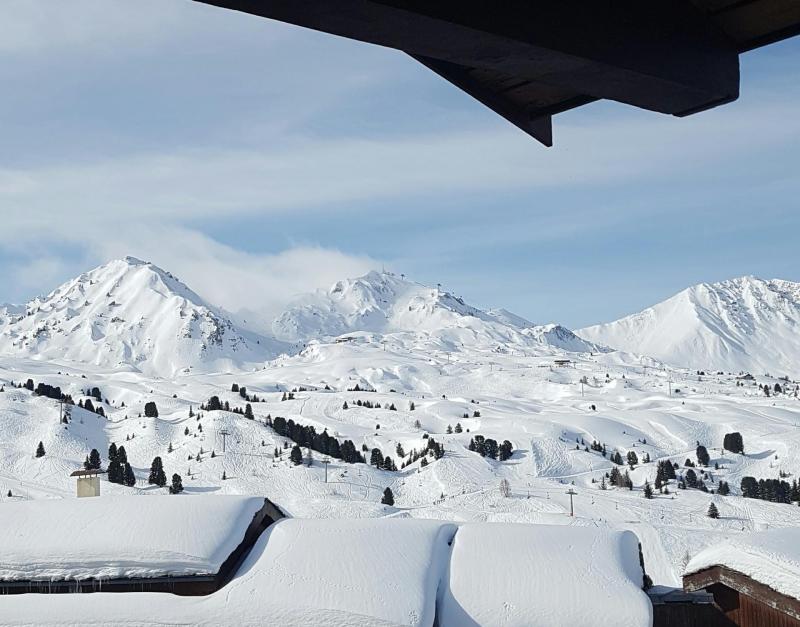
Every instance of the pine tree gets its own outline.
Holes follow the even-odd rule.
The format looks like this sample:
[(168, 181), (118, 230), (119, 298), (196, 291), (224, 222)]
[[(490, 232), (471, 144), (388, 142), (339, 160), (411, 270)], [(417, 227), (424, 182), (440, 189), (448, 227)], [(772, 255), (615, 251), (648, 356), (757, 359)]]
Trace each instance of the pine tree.
[(705, 446), (698, 445), (696, 450), (696, 454), (699, 464), (706, 467), (710, 464), (710, 456)]
[(349, 407), (347, 402), (345, 401), (343, 404), (342, 408), (343, 410), (347, 410)]
[(244, 414), (245, 418), (252, 420), (254, 419), (254, 415), (250, 403), (247, 403), (245, 409)]
[(448, 424), (446, 431), (447, 434), (451, 434), (453, 433), (453, 429), (451, 425)]
[(100, 455), (97, 449), (91, 449), (88, 459), (88, 466), (86, 462), (85, 463), (86, 468), (96, 470), (100, 469), (101, 465), (101, 460)]
[(732, 432), (734, 433), (725, 434), (723, 442), (723, 447), (724, 449), (734, 453), (744, 453), (743, 439), (741, 433), (737, 432)]
[(227, 480), (227, 476), (225, 471), (223, 471), (221, 479), (224, 481), (225, 480)]
[(118, 450), (116, 444), (112, 442), (108, 450), (108, 456), (109, 462), (114, 462), (117, 458)]
[(649, 483), (649, 481), (645, 481), (644, 487), (643, 490), (643, 494), (646, 499), (652, 499), (654, 496), (653, 490)]
[(391, 488), (387, 487), (384, 491), (381, 501), (382, 504), (390, 506), (393, 506), (395, 502), (393, 494)]
[(463, 431), (463, 429), (460, 423), (461, 422), (457, 423), (454, 429), (454, 432), (457, 433), (462, 433)]
[(301, 465), (303, 461), (303, 456), (301, 448), (298, 445), (294, 445), (291, 450), (290, 456), (290, 460), (296, 465)]
[(180, 494), (183, 490), (182, 479), (180, 475), (176, 473), (172, 477), (172, 482), (168, 492), (171, 494)]
[(716, 506), (713, 502), (711, 502), (708, 509), (707, 514), (708, 517), (714, 519), (718, 519), (719, 517), (719, 512)]
[(397, 456), (401, 458), (405, 457), (405, 452), (403, 448), (401, 443), (398, 443), (396, 447), (396, 452)]
[(35, 455), (38, 458), (45, 456), (46, 452), (42, 441), (40, 441), (38, 445), (36, 450)]
[(370, 464), (373, 465), (377, 468), (381, 468), (383, 466), (384, 460), (383, 456), (379, 448), (373, 448), (371, 452)]
[(639, 462), (637, 455), (634, 451), (629, 451), (627, 454), (627, 462), (631, 469), (634, 469)]
[(172, 442), (170, 442), (168, 448), (168, 453), (172, 453), (174, 450)]
[(122, 465), (124, 465), (128, 462), (126, 449), (125, 449), (124, 445), (118, 446), (116, 458), (118, 462)]
[(107, 478), (109, 482), (117, 484), (122, 484), (124, 479), (124, 471), (118, 460), (116, 458), (109, 463), (107, 471)]
[(124, 465), (124, 472), (123, 481), (125, 486), (132, 487), (136, 485), (136, 478), (133, 470), (130, 464), (126, 462)]
[(159, 415), (157, 408), (156, 403), (152, 401), (145, 403), (144, 410), (144, 414), (146, 417), (157, 418)]
[(162, 461), (160, 457), (156, 456), (152, 462), (149, 476), (148, 483), (162, 487), (166, 485), (167, 481), (166, 475), (164, 471)]

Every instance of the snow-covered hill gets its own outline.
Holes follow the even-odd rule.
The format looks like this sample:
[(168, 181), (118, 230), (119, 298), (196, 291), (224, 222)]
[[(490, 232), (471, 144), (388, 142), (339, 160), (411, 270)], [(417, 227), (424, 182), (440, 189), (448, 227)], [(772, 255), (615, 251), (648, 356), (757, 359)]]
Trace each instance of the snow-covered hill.
[(106, 369), (135, 369), (150, 375), (166, 377), (197, 370), (225, 370), (261, 363), (275, 356), (282, 347), (279, 343), (238, 327), (220, 310), (208, 304), (171, 274), (149, 263), (129, 257), (101, 266), (64, 284), (46, 296), (32, 300), (23, 307), (8, 306), (0, 310), (0, 353), (37, 359), (78, 362), (100, 366)]
[(361, 277), (337, 282), (330, 289), (301, 297), (276, 318), (272, 326), (275, 336), (285, 341), (294, 342), (330, 338), (356, 332), (380, 334), (408, 334), (433, 340), (451, 351), (463, 348), (528, 348), (544, 346), (572, 352), (589, 352), (601, 350), (598, 346), (580, 338), (567, 329), (558, 325), (537, 326), (521, 317), (502, 309), (484, 311), (466, 303), (461, 298), (439, 288), (426, 286), (386, 272), (371, 272)]
[(577, 332), (581, 337), (622, 350), (652, 356), (671, 364), (699, 369), (719, 369), (794, 376), (800, 374), (800, 284), (782, 280), (763, 280), (753, 277), (743, 277), (709, 285), (705, 283), (690, 287), (665, 301), (636, 314), (608, 323), (584, 328)]
[[(137, 483), (132, 488), (102, 479), (103, 495), (164, 493), (166, 489), (146, 483), (153, 457), (161, 456), (167, 475), (181, 474), (186, 496), (211, 493), (265, 495), (294, 515), (318, 518), (407, 517), (462, 521), (528, 522), (633, 529), (642, 542), (648, 573), (657, 584), (679, 586), (685, 555), (727, 536), (762, 528), (800, 525), (800, 507), (741, 497), (742, 477), (793, 481), (800, 470), (800, 384), (776, 378), (785, 373), (767, 364), (754, 371), (755, 380), (742, 381), (734, 375), (697, 375), (714, 367), (715, 337), (750, 341), (742, 355), (789, 358), (797, 299), (797, 285), (748, 279), (690, 289), (648, 314), (666, 325), (651, 332), (653, 348), (666, 347), (662, 356), (678, 362), (680, 339), (702, 330), (706, 343), (694, 348), (709, 359), (695, 365), (691, 341), (685, 339), (687, 370), (625, 352), (601, 350), (557, 325), (538, 326), (504, 310), (480, 310), (445, 292), (381, 272), (337, 283), (331, 290), (302, 298), (275, 321), (275, 330), (288, 345), (244, 329), (163, 270), (130, 258), (98, 268), (21, 308), (0, 309), (0, 502), (44, 498), (74, 498), (75, 484), (70, 474), (95, 447), (106, 463), (110, 444), (124, 445)], [(304, 446), (302, 466), (290, 461), (291, 434), (274, 426), (278, 416), (351, 444), (375, 464), (349, 462)], [(512, 456), (504, 461), (480, 455), (473, 440), (479, 436), (512, 446)], [(69, 406), (69, 423), (58, 422), (63, 408), (50, 395), (35, 392), (39, 383), (57, 388), (85, 407)], [(745, 455), (721, 450), (726, 434), (742, 433)], [(658, 463), (669, 461), (678, 476), (657, 486)], [(631, 485), (611, 485), (611, 476), (628, 468)], [(698, 467), (697, 443), (707, 448), (708, 466)], [(704, 516), (712, 500), (722, 516), (718, 520)], [(574, 488), (575, 518), (569, 517), (568, 488)], [(393, 491), (395, 505), (380, 504), (386, 487)], [(691, 470), (698, 487), (678, 487)], [(220, 409), (199, 409), (217, 395)], [(728, 494), (714, 494), (723, 480), (729, 483)], [(147, 416), (147, 403), (156, 403), (158, 416)], [(438, 458), (430, 445), (434, 440), (444, 451)]]

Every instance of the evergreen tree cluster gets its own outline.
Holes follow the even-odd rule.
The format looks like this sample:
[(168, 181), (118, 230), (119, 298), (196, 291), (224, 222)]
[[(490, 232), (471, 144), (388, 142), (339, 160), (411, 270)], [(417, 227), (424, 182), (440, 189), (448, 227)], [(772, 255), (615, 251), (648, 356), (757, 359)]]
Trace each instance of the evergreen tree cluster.
[(79, 399), (78, 406), (87, 411), (94, 413), (100, 416), (105, 417), (105, 413), (103, 407), (99, 405), (95, 407), (91, 400), (87, 398), (85, 401)]
[(734, 433), (725, 434), (723, 442), (723, 447), (724, 449), (734, 453), (744, 453), (744, 447), (742, 435), (738, 432), (732, 432)]
[(668, 484), (671, 479), (676, 479), (675, 469), (672, 463), (666, 459), (661, 461), (657, 462), (657, 466), (656, 477), (654, 483), (654, 487), (659, 490), (664, 486)]
[(73, 404), (71, 396), (64, 394), (58, 386), (52, 386), (43, 382), (39, 382), (34, 390), (34, 394), (57, 400)]
[(376, 467), (376, 468), (391, 471), (397, 471), (397, 467), (392, 458), (388, 455), (383, 457), (381, 450), (377, 448), (372, 448), (370, 459), (370, 464)]
[(605, 443), (602, 444), (596, 441), (593, 441), (590, 446), (591, 450), (601, 453), (603, 457), (606, 457), (607, 451)]
[(11, 385), (19, 389), (26, 389), (35, 394), (41, 396), (64, 402), (68, 404), (75, 404), (71, 396), (62, 392), (61, 388), (57, 386), (52, 386), (43, 382), (34, 385), (34, 380), (30, 378), (23, 384), (15, 384), (12, 380)]
[(757, 480), (753, 477), (747, 476), (742, 478), (740, 489), (743, 497), (764, 500), (779, 503), (790, 503), (794, 501), (800, 501), (800, 487), (796, 481), (790, 484), (786, 481), (778, 479), (763, 479)]
[(84, 463), (84, 468), (88, 470), (99, 470), (101, 467), (101, 458), (99, 453), (96, 448), (91, 450)]
[(163, 463), (160, 457), (156, 456), (152, 462), (148, 479), (148, 483), (152, 485), (156, 485), (163, 488), (167, 483), (167, 479), (163, 467)]
[(348, 389), (347, 391), (354, 392), (367, 392), (374, 393), (377, 391), (374, 389), (365, 388), (361, 387), (357, 382), (354, 387)]
[[(254, 419), (252, 408), (249, 403), (243, 408), (237, 406), (232, 408), (229, 401), (221, 402), (218, 396), (215, 395), (210, 397), (206, 404), (200, 404), (200, 409), (204, 411), (227, 411), (244, 416), (249, 419)], [(191, 416), (191, 409), (190, 411), (190, 418)]]
[(257, 395), (248, 395), (246, 387), (242, 386), (240, 387), (237, 383), (233, 383), (231, 388), (231, 392), (238, 393), (240, 397), (249, 403), (256, 403), (261, 401)]
[(290, 460), (296, 465), (301, 465), (303, 461), (303, 456), (301, 448), (296, 443), (292, 448), (290, 454)]
[[(360, 399), (351, 402), (349, 406), (354, 406), (371, 409), (381, 409), (382, 407), (381, 402), (373, 402), (368, 400), (364, 401)], [(394, 403), (389, 404), (386, 408), (392, 411), (398, 411)], [(345, 402), (342, 409), (348, 409), (348, 404)]]
[(127, 454), (124, 446), (117, 447), (115, 443), (111, 443), (108, 453), (109, 463), (107, 473), (107, 477), (109, 482), (132, 487), (136, 485), (136, 478), (131, 466), (127, 459)]
[(626, 470), (623, 474), (617, 467), (613, 467), (608, 475), (609, 483), (613, 486), (621, 488), (633, 489), (633, 484), (628, 471)]
[(479, 435), (476, 435), (471, 438), (468, 449), (479, 454), (483, 457), (488, 457), (496, 460), (505, 461), (511, 457), (513, 453), (513, 446), (509, 440), (505, 440), (499, 446), (496, 440)]
[(276, 416), (271, 422), (272, 429), (279, 435), (290, 439), (300, 446), (305, 447), (337, 459), (341, 459), (347, 463), (366, 463), (364, 456), (358, 451), (351, 440), (345, 440), (340, 443), (336, 438), (329, 435), (326, 430), (318, 434), (313, 426), (305, 426), (295, 422), (291, 419), (287, 420), (282, 417)]
[(180, 475), (176, 473), (172, 475), (172, 481), (169, 490), (169, 494), (180, 494), (184, 489), (182, 483), (182, 479)]

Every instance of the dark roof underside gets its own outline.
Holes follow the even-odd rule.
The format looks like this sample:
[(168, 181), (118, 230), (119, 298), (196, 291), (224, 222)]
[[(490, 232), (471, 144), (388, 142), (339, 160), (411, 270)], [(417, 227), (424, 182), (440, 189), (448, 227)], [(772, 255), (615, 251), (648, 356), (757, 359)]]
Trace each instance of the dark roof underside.
[(736, 100), (739, 94), (738, 54), (800, 34), (800, 0), (573, 0), (509, 0), (496, 4), (476, 0), (243, 0), (197, 0), (225, 8), (238, 10), (344, 37), (401, 50), (546, 145), (552, 145), (551, 116), (603, 98), (662, 113), (685, 116)]

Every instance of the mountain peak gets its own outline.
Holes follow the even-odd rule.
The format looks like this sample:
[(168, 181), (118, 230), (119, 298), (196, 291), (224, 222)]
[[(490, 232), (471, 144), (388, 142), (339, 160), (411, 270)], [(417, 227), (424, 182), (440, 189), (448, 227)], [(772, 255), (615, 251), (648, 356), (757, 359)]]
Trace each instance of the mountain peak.
[(46, 296), (34, 299), (26, 305), (24, 315), (10, 315), (0, 320), (0, 352), (96, 364), (110, 368), (131, 367), (160, 376), (170, 376), (179, 371), (214, 368), (229, 369), (237, 364), (260, 363), (274, 356), (279, 346), (274, 341), (237, 327), (223, 311), (210, 305), (173, 275), (153, 264), (129, 257), (108, 262), (65, 283)]
[(639, 313), (612, 322), (578, 330), (580, 336), (618, 349), (652, 356), (669, 363), (686, 367), (738, 371), (793, 373), (800, 371), (800, 339), (796, 330), (800, 327), (800, 284), (780, 279), (765, 280), (754, 276), (744, 276), (713, 283), (702, 283), (688, 288), (670, 298)]

